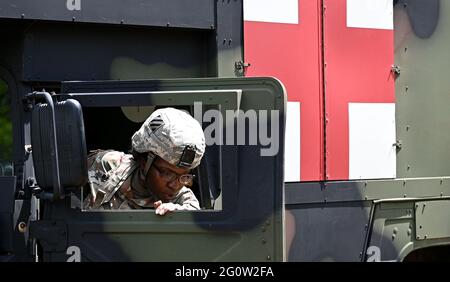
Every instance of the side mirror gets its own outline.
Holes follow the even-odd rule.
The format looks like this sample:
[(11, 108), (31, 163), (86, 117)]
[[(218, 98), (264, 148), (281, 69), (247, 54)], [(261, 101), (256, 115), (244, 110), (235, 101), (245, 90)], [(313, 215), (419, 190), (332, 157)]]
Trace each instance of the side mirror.
[(53, 192), (53, 199), (59, 199), (64, 197), (65, 192), (65, 188), (74, 187), (82, 187), (87, 181), (87, 155), (83, 117), (81, 105), (77, 100), (70, 99), (60, 102), (53, 103), (51, 96), (45, 92), (37, 92), (30, 95), (36, 95), (32, 98), (44, 98), (48, 102), (38, 104), (33, 108), (31, 128), (31, 136), (34, 168), (37, 183), (41, 189), (46, 192)]

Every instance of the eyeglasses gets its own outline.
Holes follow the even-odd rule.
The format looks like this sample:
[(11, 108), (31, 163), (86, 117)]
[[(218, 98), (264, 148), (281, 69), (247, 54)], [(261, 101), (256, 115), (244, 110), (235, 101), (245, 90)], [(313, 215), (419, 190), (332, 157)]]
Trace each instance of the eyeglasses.
[(154, 167), (158, 172), (162, 179), (168, 182), (171, 182), (177, 179), (178, 179), (178, 182), (184, 185), (192, 185), (195, 175), (191, 174), (183, 174), (181, 175), (174, 172), (170, 170), (164, 168), (160, 168), (154, 164), (151, 166)]

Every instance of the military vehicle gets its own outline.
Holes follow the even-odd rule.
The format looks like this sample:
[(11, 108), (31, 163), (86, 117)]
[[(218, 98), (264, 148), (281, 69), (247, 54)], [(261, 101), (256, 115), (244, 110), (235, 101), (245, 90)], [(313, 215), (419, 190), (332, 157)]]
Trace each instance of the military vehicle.
[[(0, 2), (0, 235), (0, 261), (383, 261), (450, 260), (450, 182), (448, 165), (449, 121), (446, 69), (450, 7), (446, 1), (390, 0), (286, 0), (203, 0), (53, 1), (5, 1)], [(167, 106), (185, 109), (201, 122), (208, 140), (207, 150), (192, 187), (202, 206), (202, 211), (172, 213), (162, 217), (149, 210), (115, 211), (84, 211), (81, 207), (87, 179), (86, 155), (91, 149), (129, 150), (131, 136), (155, 108)]]

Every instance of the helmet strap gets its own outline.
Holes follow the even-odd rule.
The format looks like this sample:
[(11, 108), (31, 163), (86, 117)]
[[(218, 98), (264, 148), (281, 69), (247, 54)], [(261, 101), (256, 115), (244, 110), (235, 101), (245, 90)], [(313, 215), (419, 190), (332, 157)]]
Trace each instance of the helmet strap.
[(141, 175), (141, 179), (145, 181), (147, 175), (152, 164), (155, 159), (156, 155), (151, 152), (150, 151), (147, 155), (147, 158), (143, 173)]

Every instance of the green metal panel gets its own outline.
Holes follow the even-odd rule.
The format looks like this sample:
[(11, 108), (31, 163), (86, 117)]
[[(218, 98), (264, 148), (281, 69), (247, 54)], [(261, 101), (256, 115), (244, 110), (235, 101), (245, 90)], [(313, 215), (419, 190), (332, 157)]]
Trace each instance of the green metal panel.
[[(274, 221), (274, 217), (268, 218), (271, 224), (266, 229), (264, 223), (247, 232), (237, 231), (222, 231), (212, 232), (197, 225), (192, 213), (184, 212), (173, 213), (162, 218), (151, 211), (108, 212), (98, 213), (86, 213), (79, 215), (76, 221), (64, 211), (68, 228), (68, 233), (73, 235), (83, 230), (82, 241), (77, 241), (69, 238), (69, 245), (75, 245), (80, 247), (82, 255), (88, 260), (101, 261), (123, 261), (127, 260), (138, 261), (249, 261), (269, 261), (282, 259), (274, 250), (282, 248), (273, 239), (275, 229), (280, 227)], [(59, 254), (53, 255), (60, 256), (60, 260), (66, 260), (65, 250)], [(99, 252), (102, 256), (96, 256), (94, 252)], [(97, 229), (101, 224), (102, 228)]]
[(432, 239), (450, 237), (450, 223), (449, 219), (450, 211), (450, 201), (426, 201), (417, 203), (415, 211), (416, 219), (416, 240), (425, 239)]
[(216, 17), (217, 25), (217, 38), (215, 38), (217, 45), (217, 77), (242, 77), (243, 73), (236, 68), (236, 63), (243, 60), (243, 38), (242, 34), (243, 30), (243, 1), (217, 1), (217, 13)]
[(405, 245), (409, 244), (413, 240), (412, 236), (413, 220), (413, 201), (407, 201), (405, 202), (392, 202), (382, 203), (373, 207), (376, 208), (373, 219), (373, 225), (371, 231), (371, 239), (368, 249), (376, 247), (380, 249), (380, 257), (376, 259), (372, 257), (372, 260), (369, 253), (366, 261), (376, 261), (379, 260), (384, 261), (399, 260), (398, 257)]
[[(358, 234), (365, 234), (366, 238), (362, 249), (358, 250), (361, 259), (367, 261), (402, 261), (407, 255), (416, 250), (426, 248), (446, 245), (450, 245), (450, 223), (448, 219), (450, 212), (450, 177), (435, 177), (433, 178), (409, 178), (389, 180), (349, 181), (337, 181), (321, 183), (316, 182), (290, 183), (286, 184), (286, 205), (289, 213), (294, 215), (296, 221), (290, 220), (286, 222), (287, 234), (295, 234), (289, 245), (289, 260), (308, 258), (310, 260), (320, 259), (325, 256), (338, 260), (354, 260), (354, 254), (350, 252), (344, 256), (335, 251), (336, 247), (330, 245), (329, 241), (337, 241), (346, 246), (346, 251), (353, 251), (355, 245), (359, 248)], [(312, 244), (304, 239), (308, 236), (325, 243), (319, 246)], [(352, 215), (347, 215), (341, 211), (352, 208)], [(420, 208), (424, 203), (426, 207), (423, 214), (419, 214)], [(370, 211), (361, 209), (362, 203), (369, 207)], [(327, 232), (332, 234), (332, 239), (327, 238)], [(348, 222), (353, 222), (353, 226), (347, 227)], [(299, 253), (304, 250), (308, 251), (306, 255)], [(322, 212), (314, 211), (320, 209), (326, 210)], [(335, 213), (330, 216), (326, 212)], [(310, 235), (312, 229), (315, 235)], [(353, 244), (348, 243), (349, 239)]]
[(450, 1), (416, 1), (408, 0), (398, 4), (394, 7), (395, 35), (395, 64), (401, 69), (396, 81), (396, 113), (397, 139), (401, 141), (402, 146), (397, 155), (397, 177), (401, 178), (420, 177), (428, 177), (450, 175), (450, 152), (449, 148), (450, 140), (450, 112), (448, 108), (450, 101), (448, 71), (450, 67), (450, 54), (449, 50), (450, 40)]
[(411, 252), (419, 249), (450, 244), (450, 225), (448, 222), (448, 216), (450, 209), (450, 197), (430, 197), (426, 199), (414, 198), (398, 199), (386, 199), (373, 202), (372, 210), (369, 220), (369, 237), (366, 248), (366, 261), (401, 261)]
[(374, 200), (400, 198), (404, 199), (413, 198), (446, 197), (450, 196), (450, 177), (443, 177), (441, 178), (429, 178), (382, 180), (354, 181), (338, 181), (322, 183), (316, 182), (308, 183), (286, 184), (286, 204), (336, 203), (343, 202), (367, 200), (373, 201)]

